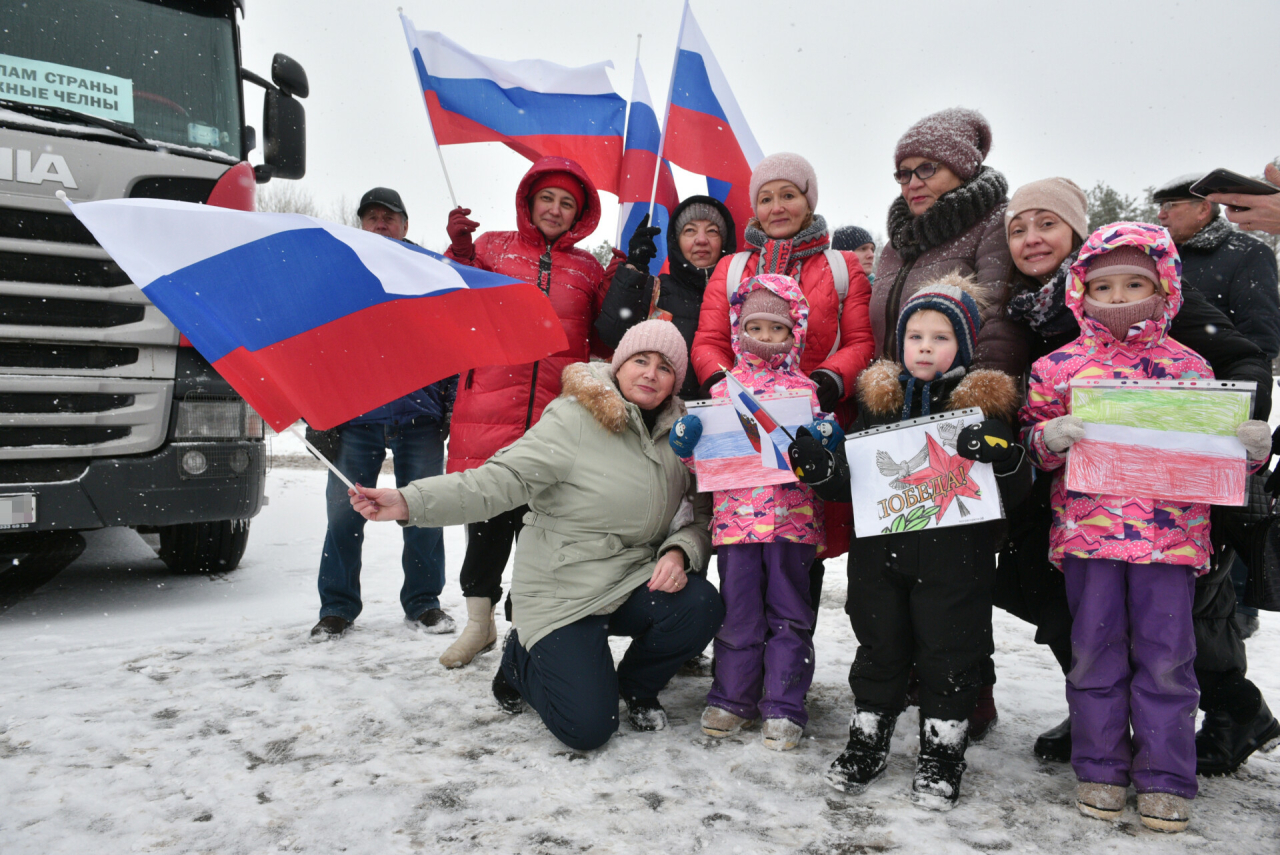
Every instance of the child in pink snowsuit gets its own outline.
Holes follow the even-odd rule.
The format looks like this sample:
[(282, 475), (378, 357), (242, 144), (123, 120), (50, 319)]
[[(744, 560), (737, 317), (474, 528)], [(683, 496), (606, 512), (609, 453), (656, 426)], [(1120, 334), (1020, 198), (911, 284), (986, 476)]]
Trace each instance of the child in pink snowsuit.
[[(723, 738), (763, 716), (763, 744), (778, 751), (796, 747), (808, 717), (803, 703), (815, 670), (811, 636), (815, 617), (810, 595), (809, 571), (818, 550), (824, 546), (823, 507), (810, 488), (798, 482), (778, 485), (715, 491), (712, 530), (726, 618), (715, 640), (715, 676), (701, 723), (704, 734)], [(729, 314), (736, 362), (728, 373), (754, 395), (791, 390), (808, 391), (814, 416), (819, 418), (815, 384), (799, 368), (807, 331), (809, 305), (797, 282), (787, 275), (763, 274), (742, 282), (730, 301)], [(701, 433), (701, 420), (691, 415), (678, 420), (670, 435), (672, 448), (691, 465), (692, 449)], [(712, 398), (727, 398), (731, 392), (726, 379), (712, 387)]]
[[(1084, 435), (1082, 419), (1069, 414), (1070, 383), (1074, 378), (1211, 379), (1212, 371), (1200, 356), (1167, 336), (1168, 325), (1181, 305), (1180, 258), (1166, 229), (1140, 223), (1115, 223), (1096, 230), (1082, 248), (1067, 285), (1066, 301), (1082, 329), (1077, 340), (1038, 360), (1032, 368), (1027, 402), (1020, 414), (1024, 441), (1037, 467), (1055, 473), (1050, 558), (1064, 573), (1072, 618), (1072, 668), (1067, 677), (1067, 697), (1071, 714), (1072, 766), (1078, 778), (1077, 805), (1082, 814), (1112, 820), (1122, 815), (1129, 783), (1137, 789), (1139, 818), (1146, 826), (1164, 831), (1182, 831), (1189, 822), (1191, 803), (1197, 793), (1194, 730), (1198, 694), (1192, 614), (1194, 579), (1209, 568), (1209, 506), (1154, 498), (1083, 494), (1067, 491), (1062, 471), (1072, 445)], [(1271, 443), (1267, 424), (1248, 420), (1236, 430), (1252, 461), (1266, 460)]]

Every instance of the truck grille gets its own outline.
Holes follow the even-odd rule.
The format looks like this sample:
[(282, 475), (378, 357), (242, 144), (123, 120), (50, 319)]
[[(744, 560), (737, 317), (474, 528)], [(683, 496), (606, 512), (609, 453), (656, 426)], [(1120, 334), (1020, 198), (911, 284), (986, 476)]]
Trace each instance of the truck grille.
[(51, 376), (37, 377), (0, 373), (0, 461), (33, 458), (69, 458), (141, 453), (159, 448), (166, 436), (173, 381)]
[(87, 300), (62, 300), (43, 297), (32, 297), (0, 295), (0, 323), (23, 326), (67, 326), (87, 328), (105, 328), (139, 322), (144, 319), (146, 311), (144, 305), (108, 304)]
[(138, 360), (138, 348), (60, 343), (55, 344), (31, 342), (0, 342), (0, 367), (28, 369), (93, 369), (100, 370), (135, 364)]
[(0, 271), (4, 271), (4, 278), (13, 280), (48, 283), (58, 285), (78, 285), (104, 288), (130, 284), (130, 279), (113, 261), (18, 252), (0, 251)]
[(0, 208), (0, 237), (83, 244), (97, 246), (96, 241), (88, 230), (71, 214), (8, 208)]

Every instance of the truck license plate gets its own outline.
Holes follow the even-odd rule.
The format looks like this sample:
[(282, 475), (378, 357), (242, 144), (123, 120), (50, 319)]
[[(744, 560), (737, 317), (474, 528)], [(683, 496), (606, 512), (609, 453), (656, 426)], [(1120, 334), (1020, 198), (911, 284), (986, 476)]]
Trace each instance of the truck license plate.
[(36, 494), (12, 494), (8, 495), (0, 495), (0, 529), (24, 528), (36, 523)]

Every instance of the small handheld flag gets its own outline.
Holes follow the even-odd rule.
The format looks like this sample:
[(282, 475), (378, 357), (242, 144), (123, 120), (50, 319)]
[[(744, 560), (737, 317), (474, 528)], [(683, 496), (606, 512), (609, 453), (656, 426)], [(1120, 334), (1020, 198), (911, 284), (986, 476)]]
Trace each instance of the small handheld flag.
[(764, 468), (790, 471), (786, 450), (789, 442), (794, 442), (794, 436), (776, 419), (767, 410), (760, 401), (735, 378), (726, 371), (725, 377), (729, 387), (731, 401), (740, 417), (744, 416), (754, 421), (759, 427), (762, 435), (760, 439), (761, 462)]

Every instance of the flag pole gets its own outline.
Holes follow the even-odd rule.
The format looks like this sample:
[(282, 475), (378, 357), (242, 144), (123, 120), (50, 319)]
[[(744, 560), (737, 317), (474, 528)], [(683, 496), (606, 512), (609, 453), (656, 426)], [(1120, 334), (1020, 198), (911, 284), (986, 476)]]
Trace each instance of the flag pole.
[(689, 0), (685, 0), (676, 45), (669, 87), (668, 95), (660, 137), (660, 141), (653, 182), (650, 197), (649, 216), (651, 224), (656, 197), (656, 193), (665, 150), (665, 143), (674, 88), (675, 79), (686, 20), (689, 13)]
[[(635, 76), (639, 66), (639, 59), (642, 36), (642, 34), (637, 33), (637, 41), (636, 60), (633, 69), (632, 103), (634, 102), (635, 88)], [(622, 234), (625, 224), (620, 215), (624, 204), (620, 198), (619, 205), (619, 215), (614, 246), (617, 247), (620, 242)], [(623, 136), (624, 144), (624, 157), (625, 159), (626, 140), (626, 136), (629, 125), (630, 110), (630, 103), (624, 119), (624, 132)]]
[[(420, 80), (420, 91), (422, 95), (425, 110), (427, 114), (428, 123), (449, 194), (454, 208), (458, 207), (457, 201), (445, 163), (443, 159), (441, 148), (435, 133), (426, 98), (425, 89), (426, 81)], [(412, 59), (415, 47), (412, 30), (408, 19), (404, 16), (402, 7), (397, 7), (405, 34), (410, 53)], [(417, 75), (417, 67), (415, 63), (414, 70), (415, 78)]]
[(728, 369), (721, 365), (720, 370), (725, 373), (726, 382), (731, 382), (737, 385), (746, 396), (776, 424), (793, 443), (797, 440), (791, 433), (783, 423), (771, 414), (759, 399), (756, 398), (743, 384), (730, 374)]
[(288, 428), (289, 432), (301, 440), (307, 449), (347, 486), (358, 494), (364, 495), (362, 491), (352, 482), (310, 442), (306, 439), (304, 431), (300, 430), (296, 424)]

